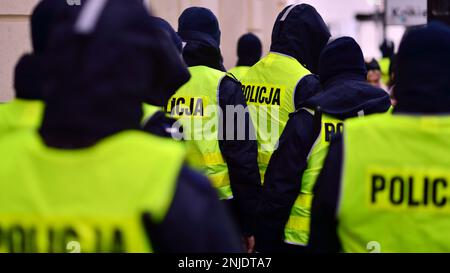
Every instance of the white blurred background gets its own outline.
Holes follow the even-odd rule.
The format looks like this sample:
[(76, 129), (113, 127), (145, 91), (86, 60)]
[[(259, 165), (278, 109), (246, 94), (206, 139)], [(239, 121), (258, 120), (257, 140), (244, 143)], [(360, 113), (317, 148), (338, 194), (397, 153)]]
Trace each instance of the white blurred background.
[[(355, 16), (359, 13), (369, 14), (384, 10), (384, 0), (302, 0), (291, 0), (288, 2), (293, 4), (302, 3), (308, 3), (315, 7), (322, 16), (330, 28), (333, 37), (337, 38), (343, 36), (350, 36), (356, 39), (362, 48), (366, 59), (376, 58), (377, 59), (381, 57), (381, 53), (378, 46), (383, 42), (383, 24), (380, 22), (358, 22)], [(397, 48), (405, 30), (405, 26), (387, 26), (386, 38), (393, 41)]]

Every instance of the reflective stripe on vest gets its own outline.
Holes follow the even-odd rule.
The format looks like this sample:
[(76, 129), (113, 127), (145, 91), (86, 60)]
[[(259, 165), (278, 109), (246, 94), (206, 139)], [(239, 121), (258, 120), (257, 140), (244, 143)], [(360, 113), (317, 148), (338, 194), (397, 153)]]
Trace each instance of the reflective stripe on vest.
[[(219, 146), (218, 135), (219, 118), (218, 114), (219, 104), (218, 100), (220, 84), (226, 73), (204, 66), (189, 67), (191, 75), (189, 82), (179, 89), (174, 96), (170, 99), (166, 110), (181, 123), (186, 144), (188, 148), (188, 162), (195, 168), (206, 174), (218, 192), (220, 199), (232, 199), (232, 195), (227, 165), (223, 157)], [(211, 124), (217, 124), (212, 128)]]
[(242, 80), (243, 90), (249, 109), (250, 114), (257, 133), (258, 149), (258, 161), (262, 179), (263, 179), (269, 161), (289, 118), (289, 114), (295, 112), (294, 95), (297, 86), (301, 79), (310, 73), (307, 69), (302, 66), (296, 59), (279, 53), (271, 52), (252, 67), (251, 67)]
[(323, 114), (321, 122), (321, 131), (319, 136), (312, 148), (307, 163), (307, 167), (303, 174), (300, 193), (291, 211), (290, 217), (285, 228), (285, 242), (290, 244), (301, 245), (307, 245), (309, 238), (309, 234), (310, 218), (314, 187), (317, 179), (322, 169), (328, 150), (332, 136), (343, 130), (343, 122), (327, 114)]
[(143, 132), (131, 131), (123, 132), (102, 140), (93, 147), (77, 150), (61, 150), (47, 147), (35, 131), (21, 130), (0, 138), (1, 167), (0, 172), (0, 252), (127, 252), (152, 252), (152, 246), (142, 220), (143, 213), (148, 213), (156, 224), (161, 223), (164, 219), (172, 202), (176, 187), (176, 182), (185, 157), (184, 146), (173, 141), (152, 136)]
[(376, 115), (364, 119), (352, 120), (345, 124), (344, 141), (344, 157), (340, 203), (337, 216), (339, 236), (343, 252), (368, 252), (376, 245), (379, 252), (450, 252), (450, 236), (447, 231), (450, 227), (450, 117), (446, 116), (427, 117), (395, 115)]
[(10, 132), (19, 129), (35, 129), (39, 127), (41, 123), (44, 105), (41, 101), (33, 100), (14, 99), (13, 101), (6, 103), (0, 105), (0, 135), (4, 133)]

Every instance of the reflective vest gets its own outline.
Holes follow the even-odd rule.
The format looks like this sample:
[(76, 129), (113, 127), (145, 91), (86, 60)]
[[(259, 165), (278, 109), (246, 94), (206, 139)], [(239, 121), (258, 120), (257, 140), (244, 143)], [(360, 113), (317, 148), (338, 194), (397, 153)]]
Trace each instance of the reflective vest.
[(450, 208), (450, 117), (446, 116), (427, 117), (395, 115), (376, 115), (364, 119), (352, 120), (345, 124), (344, 141), (344, 156), (340, 202), (337, 215), (338, 225), (338, 234), (344, 252), (450, 252), (450, 246)]
[(220, 84), (226, 73), (204, 66), (189, 67), (191, 78), (185, 85), (181, 87), (169, 101), (167, 108), (167, 112), (171, 113), (171, 116), (179, 121), (182, 126), (184, 141), (187, 146), (188, 152), (188, 161), (190, 165), (204, 173), (210, 180), (217, 191), (221, 199), (230, 199), (233, 197), (230, 185), (230, 181), (227, 164), (224, 159), (221, 152), (218, 139), (219, 135), (219, 111), (218, 92)]
[(295, 112), (294, 97), (295, 91), (298, 84), (302, 78), (310, 73), (307, 69), (302, 66), (295, 58), (277, 53), (271, 52), (252, 67), (249, 70), (242, 80), (244, 94), (248, 104), (251, 117), (257, 133), (258, 149), (258, 162), (262, 178), (263, 178), (268, 164), (291, 113)]
[(0, 104), (0, 135), (9, 132), (20, 129), (35, 129), (39, 127), (41, 123), (44, 108), (44, 104), (40, 101), (32, 100), (15, 99), (10, 102), (2, 104)]
[(242, 80), (250, 68), (249, 66), (238, 66), (229, 70), (228, 72), (235, 76), (239, 81)]
[(1, 166), (0, 173), (0, 252), (152, 252), (152, 247), (143, 224), (142, 215), (147, 212), (155, 223), (162, 223), (173, 200), (177, 178), (185, 157), (183, 146), (170, 140), (154, 137), (142, 132), (132, 131), (123, 132), (105, 139), (93, 147), (77, 150), (61, 150), (47, 147), (36, 132), (28, 130), (22, 130), (10, 134), (0, 139)]
[(307, 245), (309, 238), (311, 208), (313, 196), (313, 190), (317, 179), (322, 169), (328, 150), (332, 136), (343, 131), (343, 121), (323, 113), (321, 121), (321, 128), (320, 133), (310, 152), (307, 162), (307, 167), (301, 179), (301, 188), (300, 193), (293, 206), (291, 212), (289, 219), (285, 227), (285, 242), (290, 244), (306, 246)]

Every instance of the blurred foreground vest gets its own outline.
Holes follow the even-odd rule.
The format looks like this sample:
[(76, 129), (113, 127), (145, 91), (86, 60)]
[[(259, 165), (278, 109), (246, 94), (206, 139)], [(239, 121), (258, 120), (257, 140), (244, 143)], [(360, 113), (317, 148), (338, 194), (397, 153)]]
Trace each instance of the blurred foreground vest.
[(188, 161), (190, 165), (205, 174), (210, 180), (215, 188), (218, 192), (220, 199), (230, 199), (233, 197), (230, 185), (230, 181), (227, 164), (224, 159), (221, 152), (218, 139), (219, 135), (219, 86), (226, 73), (204, 66), (196, 66), (188, 68), (192, 76), (188, 83), (181, 87), (169, 101), (167, 108), (167, 112), (171, 114), (172, 118), (178, 119), (183, 131), (183, 137), (188, 149)]
[(450, 116), (436, 117), (405, 116), (395, 115), (379, 115), (362, 119), (349, 121), (345, 124), (344, 141), (344, 157), (340, 203), (337, 215), (339, 237), (344, 252), (366, 252), (373, 250), (380, 252), (450, 252), (450, 235), (446, 232), (450, 227), (450, 133)]
[(0, 252), (48, 252), (52, 253), (73, 252), (152, 252), (152, 246), (143, 224), (143, 214), (148, 213), (156, 224), (162, 222), (166, 215), (171, 204), (175, 191), (177, 178), (185, 157), (184, 147), (172, 141), (154, 137), (142, 132), (132, 131), (123, 132), (105, 139), (93, 147), (77, 150), (63, 150), (46, 147), (37, 133), (23, 130), (8, 135), (0, 139), (1, 166), (0, 173)]
[(249, 70), (241, 81), (243, 85), (243, 90), (257, 134), (258, 148), (258, 162), (262, 178), (263, 178), (270, 159), (289, 118), (289, 115), (295, 111), (294, 98), (296, 87), (303, 77), (311, 73), (299, 63), (295, 58), (281, 54), (272, 52), (262, 59)]

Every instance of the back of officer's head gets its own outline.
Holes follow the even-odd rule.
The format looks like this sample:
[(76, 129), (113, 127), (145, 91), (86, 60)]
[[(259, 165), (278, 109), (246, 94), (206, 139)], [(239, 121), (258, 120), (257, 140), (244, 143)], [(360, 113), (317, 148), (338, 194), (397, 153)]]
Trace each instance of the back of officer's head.
[(194, 39), (198, 37), (206, 38), (214, 47), (220, 47), (221, 36), (221, 32), (219, 27), (219, 23), (217, 18), (212, 11), (206, 8), (200, 7), (190, 7), (183, 11), (179, 18), (178, 23), (178, 32), (180, 36), (184, 39), (186, 37), (190, 39)]
[(397, 61), (396, 85), (394, 90), (395, 96), (398, 101), (397, 110), (411, 112), (435, 113), (450, 112), (450, 28), (444, 24), (433, 22), (427, 26), (412, 31), (405, 36), (400, 46)]
[(331, 42), (326, 46), (321, 55), (319, 61), (319, 74), (320, 78), (323, 83), (333, 78), (344, 75), (358, 77), (365, 81), (367, 73), (365, 65), (363, 53), (358, 43), (352, 37), (341, 37)]
[(303, 65), (313, 73), (317, 73), (319, 57), (321, 52), (327, 43), (331, 35), (328, 28), (323, 19), (313, 6), (306, 4), (299, 4), (286, 7), (278, 16), (273, 29), (272, 38), (271, 51), (286, 54), (295, 58)]
[(45, 64), (45, 52), (48, 46), (49, 38), (52, 31), (64, 17), (66, 8), (75, 11), (80, 8), (76, 6), (70, 8), (65, 1), (55, 0), (42, 0), (37, 4), (32, 13), (31, 18), (31, 36), (33, 51), (31, 54), (24, 54), (19, 60), (16, 65), (14, 73), (14, 84), (15, 94), (17, 98), (34, 100), (38, 99), (42, 99), (43, 93), (43, 86), (45, 78), (45, 72), (43, 68)]
[(261, 57), (262, 53), (262, 45), (260, 40), (255, 34), (249, 33), (240, 37), (238, 41), (238, 58), (239, 58), (237, 66), (253, 66), (257, 62), (258, 62)]
[[(176, 74), (180, 70), (187, 73), (185, 66), (171, 66), (170, 55), (177, 56), (176, 60), (180, 60), (173, 44), (155, 23), (140, 0), (109, 0), (100, 10), (94, 5), (98, 0), (83, 1), (83, 8), (75, 19), (63, 23), (51, 34), (48, 52), (49, 76), (45, 97), (46, 105), (45, 121), (50, 117), (52, 122), (45, 122), (45, 126), (66, 124), (68, 130), (76, 130), (80, 128), (103, 135), (125, 128), (139, 128), (142, 113), (142, 101), (163, 107), (178, 88), (187, 81), (186, 77)], [(64, 123), (65, 118), (72, 121)]]
[[(65, 1), (57, 0), (41, 0), (38, 4), (34, 9), (31, 16), (31, 35), (33, 48), (36, 54), (41, 54), (45, 51), (52, 28), (59, 20), (62, 20), (61, 15), (61, 11), (65, 8), (69, 8), (69, 5)], [(72, 9), (78, 9), (77, 5), (72, 7)]]

